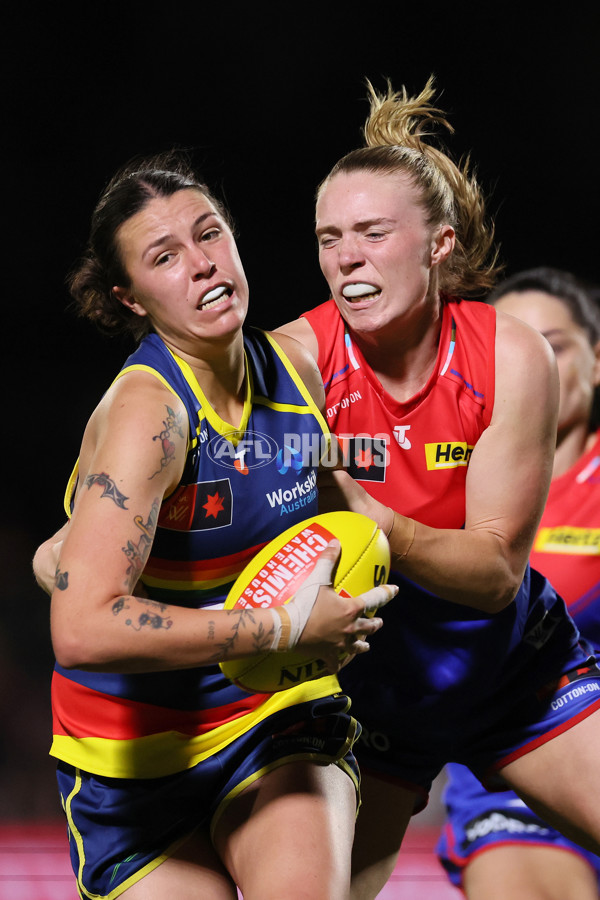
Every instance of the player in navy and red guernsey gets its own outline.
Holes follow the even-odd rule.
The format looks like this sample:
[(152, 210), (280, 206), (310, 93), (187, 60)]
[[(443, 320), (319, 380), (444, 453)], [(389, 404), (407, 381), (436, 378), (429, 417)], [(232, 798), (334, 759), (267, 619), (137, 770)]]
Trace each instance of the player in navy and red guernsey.
[(431, 105), (432, 83), (418, 96), (371, 90), (371, 111), (364, 130), (366, 146), (343, 156), (321, 185), (317, 196), (316, 225), (320, 261), (332, 298), (281, 329), (304, 343), (318, 363), (325, 384), (328, 425), (339, 437), (347, 468), (331, 474), (332, 505), (343, 503), (374, 518), (389, 536), (399, 595), (386, 611), (386, 627), (370, 641), (372, 652), (340, 674), (364, 733), (358, 747), (363, 799), (354, 845), (352, 898), (374, 898), (392, 872), (409, 818), (425, 804), (432, 780), (449, 760), (464, 762), (491, 786), (513, 787), (560, 830), (597, 852), (600, 847), (600, 773), (595, 755), (600, 729), (600, 678), (591, 646), (581, 638), (560, 597), (547, 580), (528, 566), (528, 557), (545, 502), (552, 469), (558, 399), (557, 367), (549, 343), (538, 332), (482, 303), (464, 299), (488, 293), (498, 275), (492, 229), (487, 220), (481, 191), (465, 165), (455, 165), (441, 145), (424, 137), (435, 123), (447, 125), (442, 113)]
[[(294, 340), (243, 327), (248, 305), (248, 287), (226, 212), (182, 160), (168, 156), (126, 166), (107, 186), (93, 214), (89, 247), (69, 283), (80, 312), (112, 334), (126, 332), (141, 341), (92, 414), (65, 501), (70, 521), (36, 553), (35, 569), (40, 582), (51, 589), (52, 639), (57, 661), (52, 688), (54, 738), (52, 747), (80, 896), (100, 898), (209, 897), (213, 900), (236, 900), (239, 887), (247, 898), (336, 898), (348, 895), (358, 782), (352, 746), (359, 730), (335, 676), (343, 653), (366, 652), (365, 636), (381, 627), (381, 619), (365, 618), (397, 592), (386, 584), (344, 601), (330, 586), (336, 546), (325, 548), (310, 576), (296, 591), (282, 614), (278, 608), (226, 610), (222, 606), (237, 576), (264, 545), (287, 528), (317, 512), (316, 461), (305, 466), (282, 455), (289, 435), (327, 443), (330, 436), (321, 411), (323, 386), (311, 356)], [(326, 661), (327, 676), (272, 694), (248, 694), (225, 678), (219, 662), (295, 647)], [(58, 569), (49, 565), (59, 553)]]
[[(592, 290), (566, 271), (543, 268), (518, 273), (495, 289), (489, 300), (498, 309), (522, 319), (547, 337), (556, 354), (560, 381), (558, 439), (550, 491), (530, 557), (530, 565), (546, 575), (563, 598), (582, 634), (600, 651), (600, 417), (600, 306)], [(453, 883), (462, 888), (470, 900), (498, 900), (525, 892), (529, 900), (597, 900), (600, 886), (600, 858), (574, 843), (536, 816), (512, 791), (488, 793), (467, 767), (452, 762), (447, 768), (448, 782), (444, 795), (448, 817), (436, 850)]]

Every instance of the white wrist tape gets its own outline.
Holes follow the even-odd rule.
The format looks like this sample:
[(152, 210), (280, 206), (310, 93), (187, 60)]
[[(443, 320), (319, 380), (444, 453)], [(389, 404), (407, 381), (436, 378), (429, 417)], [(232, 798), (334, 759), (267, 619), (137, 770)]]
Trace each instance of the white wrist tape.
[(336, 562), (326, 559), (319, 559), (316, 564), (311, 574), (301, 586), (290, 601), (283, 606), (272, 608), (274, 627), (274, 634), (271, 650), (282, 651), (290, 650), (296, 647), (312, 611), (317, 598), (320, 587), (324, 585), (331, 585), (332, 570)]

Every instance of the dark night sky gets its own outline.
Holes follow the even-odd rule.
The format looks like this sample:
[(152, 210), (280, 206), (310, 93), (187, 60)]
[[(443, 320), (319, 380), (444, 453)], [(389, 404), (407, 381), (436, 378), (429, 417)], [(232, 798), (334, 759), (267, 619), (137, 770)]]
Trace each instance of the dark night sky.
[[(589, 5), (577, 4), (522, 14), (503, 12), (504, 4), (351, 4), (323, 2), (319, 4), (163, 3), (84, 4), (78, 21), (59, 4), (40, 10), (24, 2), (4, 20), (3, 146), (9, 201), (4, 214), (12, 240), (4, 257), (4, 350), (7, 421), (5, 467), (9, 472), (2, 525), (8, 608), (15, 621), (25, 604), (38, 604), (26, 657), (37, 651), (44, 662), (49, 648), (44, 601), (30, 579), (29, 558), (38, 542), (62, 522), (62, 495), (86, 419), (130, 347), (101, 337), (68, 312), (64, 277), (84, 247), (90, 211), (107, 178), (128, 158), (177, 146), (189, 148), (208, 182), (223, 194), (238, 224), (239, 245), (251, 286), (250, 322), (271, 328), (326, 298), (325, 284), (318, 270), (312, 227), (314, 189), (335, 160), (360, 143), (360, 129), (367, 111), (365, 77), (383, 89), (386, 77), (415, 93), (434, 72), (439, 92), (438, 101), (457, 131), (447, 142), (455, 157), (470, 151), (488, 195), (508, 273), (540, 263), (568, 268), (589, 279), (596, 280), (598, 185), (599, 30)], [(14, 645), (29, 631), (15, 623), (3, 637)]]
[(9, 220), (16, 224), (18, 267), (11, 267), (9, 360), (28, 361), (28, 385), (37, 384), (37, 417), (35, 500), (39, 516), (32, 524), (30, 502), (18, 504), (39, 537), (60, 520), (60, 497), (85, 419), (129, 347), (100, 337), (66, 310), (65, 275), (84, 246), (90, 211), (105, 181), (128, 157), (178, 146), (190, 148), (208, 183), (222, 191), (239, 225), (239, 244), (251, 285), (250, 321), (271, 328), (324, 298), (326, 289), (318, 270), (312, 228), (314, 186), (340, 155), (358, 144), (366, 109), (364, 78), (383, 89), (385, 77), (416, 92), (433, 72), (456, 135), (447, 142), (455, 155), (471, 152), (490, 202), (508, 271), (544, 263), (570, 268), (591, 279), (596, 276), (595, 221), (599, 197), (597, 178), (598, 27), (581, 18), (546, 12), (542, 17), (494, 19), (481, 5), (454, 4), (442, 15), (434, 5), (406, 15), (401, 4), (374, 4), (350, 13), (345, 5), (326, 3), (288, 7), (265, 4), (219, 4), (219, 12), (176, 2), (169, 4), (122, 4), (124, 12), (111, 14), (111, 4), (86, 5), (86, 23), (75, 23), (58, 10), (39, 18), (23, 14), (9, 39), (10, 94), (5, 142), (11, 191), (17, 189)]

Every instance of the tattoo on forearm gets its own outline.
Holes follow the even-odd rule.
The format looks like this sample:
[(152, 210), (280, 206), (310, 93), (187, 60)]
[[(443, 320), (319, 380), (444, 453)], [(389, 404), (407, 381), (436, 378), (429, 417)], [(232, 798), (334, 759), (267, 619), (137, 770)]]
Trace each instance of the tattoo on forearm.
[(156, 528), (159, 509), (159, 500), (155, 499), (146, 523), (141, 515), (134, 516), (134, 523), (142, 533), (137, 545), (132, 541), (127, 541), (127, 546), (122, 549), (129, 561), (129, 565), (126, 572), (128, 592), (131, 593), (143, 570), (149, 555)]
[[(171, 619), (164, 615), (168, 608), (166, 604), (158, 603), (160, 602), (139, 598), (135, 598), (137, 602), (145, 606), (147, 610), (139, 614), (136, 621), (133, 616), (125, 619), (124, 624), (132, 628), (137, 631), (141, 631), (144, 628), (149, 628), (153, 630), (167, 630), (171, 627), (173, 623)], [(121, 597), (112, 605), (112, 613), (116, 616), (125, 610), (131, 610), (131, 604), (126, 597)]]
[(89, 489), (96, 484), (100, 485), (103, 489), (101, 497), (108, 497), (114, 501), (116, 505), (123, 509), (127, 509), (125, 502), (128, 498), (119, 491), (114, 481), (105, 473), (99, 473), (97, 474), (91, 474), (86, 477), (84, 484)]
[[(234, 650), (242, 630), (250, 629), (253, 640), (253, 650), (257, 652), (267, 652), (270, 648), (273, 640), (274, 626), (266, 629), (262, 621), (257, 622), (253, 610), (232, 610), (230, 614), (232, 625), (230, 637), (218, 644), (211, 659), (215, 662), (221, 661), (228, 658), (229, 654)], [(214, 635), (214, 624), (213, 626), (213, 637)], [(251, 630), (253, 626), (255, 630)]]
[(159, 440), (161, 444), (163, 455), (160, 461), (160, 468), (151, 476), (149, 480), (154, 477), (168, 465), (175, 456), (175, 445), (170, 439), (172, 431), (178, 434), (181, 438), (185, 437), (181, 424), (182, 416), (167, 405), (167, 417), (163, 421), (163, 428), (159, 434), (153, 436), (153, 441)]
[(63, 591), (68, 588), (68, 579), (69, 575), (68, 571), (62, 572), (58, 566), (55, 575), (55, 586), (57, 590)]

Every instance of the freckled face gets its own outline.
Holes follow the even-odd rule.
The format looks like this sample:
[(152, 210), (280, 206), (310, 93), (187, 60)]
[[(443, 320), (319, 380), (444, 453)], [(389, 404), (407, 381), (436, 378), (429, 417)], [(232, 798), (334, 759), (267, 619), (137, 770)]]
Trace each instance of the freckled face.
[(448, 245), (438, 259), (440, 231), (428, 225), (418, 192), (407, 177), (400, 174), (386, 175), (359, 171), (335, 175), (321, 190), (316, 206), (316, 230), (319, 246), (319, 261), (333, 297), (342, 315), (352, 329), (358, 332), (376, 331), (384, 328), (405, 314), (437, 298), (432, 282), (432, 269), (448, 255), (453, 245), (453, 230), (448, 228)]
[(124, 266), (131, 280), (128, 287), (115, 287), (116, 296), (137, 314), (149, 317), (157, 333), (176, 348), (189, 349), (199, 340), (209, 341), (230, 335), (241, 328), (248, 308), (248, 285), (231, 230), (209, 201), (199, 190), (185, 189), (170, 196), (155, 198), (122, 225), (117, 234), (117, 240)]
[(584, 329), (574, 322), (568, 306), (559, 299), (544, 292), (531, 290), (506, 294), (494, 304), (497, 309), (517, 317), (544, 335), (551, 345), (555, 354), (559, 373), (560, 391), (558, 429), (559, 438), (578, 424), (588, 425), (595, 387), (600, 377), (600, 368), (594, 350)]

